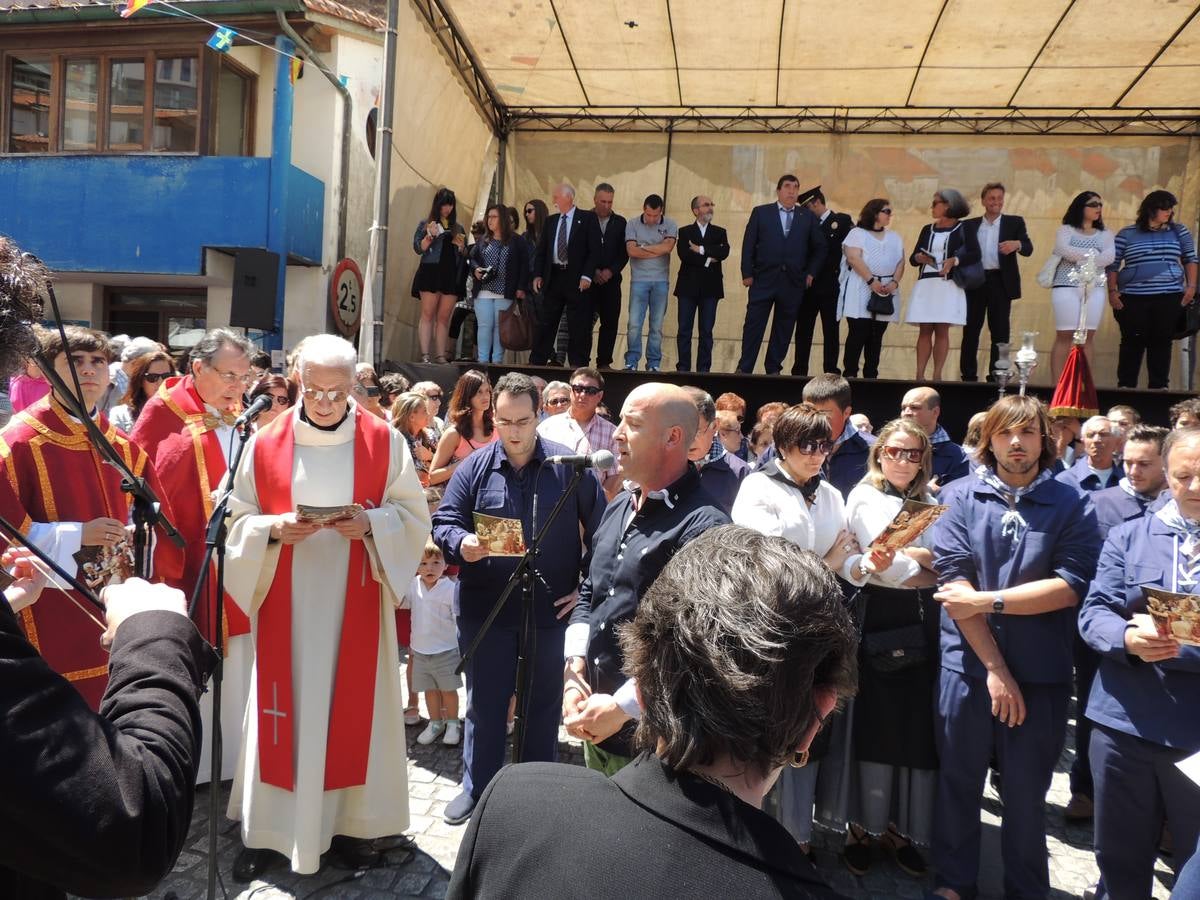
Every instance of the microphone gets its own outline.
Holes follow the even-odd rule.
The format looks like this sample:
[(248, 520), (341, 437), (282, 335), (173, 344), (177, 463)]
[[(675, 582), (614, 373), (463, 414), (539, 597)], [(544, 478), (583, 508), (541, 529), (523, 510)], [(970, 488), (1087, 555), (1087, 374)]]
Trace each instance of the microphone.
[(554, 465), (565, 465), (584, 469), (588, 468), (605, 469), (613, 467), (615, 463), (615, 458), (609, 450), (601, 450), (589, 455), (563, 455), (548, 457), (546, 463)]
[(270, 394), (264, 393), (254, 400), (234, 422), (234, 428), (239, 428), (251, 422), (273, 405), (274, 399)]

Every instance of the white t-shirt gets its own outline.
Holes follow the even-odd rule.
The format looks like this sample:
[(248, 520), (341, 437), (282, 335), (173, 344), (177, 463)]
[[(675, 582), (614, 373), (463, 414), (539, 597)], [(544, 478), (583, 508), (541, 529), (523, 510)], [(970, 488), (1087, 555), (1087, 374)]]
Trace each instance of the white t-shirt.
[(457, 592), (457, 582), (444, 576), (431, 588), (426, 588), (420, 577), (414, 577), (404, 598), (412, 611), (410, 647), (414, 652), (430, 655), (458, 649), (457, 632), (454, 613), (454, 604)]

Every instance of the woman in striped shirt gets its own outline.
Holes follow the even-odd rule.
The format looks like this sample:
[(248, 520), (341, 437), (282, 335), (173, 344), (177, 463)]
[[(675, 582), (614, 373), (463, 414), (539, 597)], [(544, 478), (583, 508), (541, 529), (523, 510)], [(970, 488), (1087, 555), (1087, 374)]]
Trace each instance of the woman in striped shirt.
[(1166, 190), (1156, 190), (1148, 194), (1141, 203), (1135, 225), (1122, 228), (1115, 238), (1115, 259), (1108, 269), (1109, 301), (1121, 331), (1118, 365), (1118, 387), (1137, 388), (1144, 353), (1150, 389), (1166, 389), (1169, 385), (1172, 340), (1180, 308), (1192, 302), (1196, 291), (1198, 258), (1193, 237), (1184, 225), (1172, 221), (1177, 199)]

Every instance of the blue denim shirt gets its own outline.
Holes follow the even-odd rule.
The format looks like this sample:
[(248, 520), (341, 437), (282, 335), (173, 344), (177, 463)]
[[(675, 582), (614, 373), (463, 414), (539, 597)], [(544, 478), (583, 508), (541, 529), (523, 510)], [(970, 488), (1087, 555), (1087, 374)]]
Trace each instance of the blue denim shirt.
[(1186, 593), (1197, 593), (1197, 586), (1180, 585), (1175, 577), (1175, 535), (1158, 517), (1151, 514), (1113, 528), (1105, 542), (1096, 575), (1079, 616), (1080, 631), (1086, 643), (1102, 656), (1087, 705), (1087, 717), (1098, 723), (1157, 744), (1190, 752), (1200, 750), (1200, 648), (1184, 645), (1178, 658), (1150, 664), (1126, 653), (1124, 635), (1132, 615), (1148, 611), (1141, 587), (1148, 585)]
[(429, 247), (423, 251), (420, 246), (426, 234), (427, 220), (422, 219), (418, 224), (414, 232), (413, 241), (413, 251), (421, 256), (420, 265), (439, 263), (443, 246), (453, 247), (452, 241), (455, 234), (465, 234), (463, 227), (456, 223), (453, 229), (445, 231), (431, 242)]
[[(1016, 508), (1027, 524), (1014, 544), (1001, 534), (1001, 517), (1009, 508), (1007, 500), (974, 473), (955, 482), (955, 489), (942, 499), (951, 506), (935, 525), (933, 534), (935, 567), (941, 582), (965, 580), (981, 591), (996, 592), (1041, 579), (1060, 577), (1082, 599), (1094, 574), (1099, 543), (1096, 518), (1090, 499), (1071, 487), (1049, 478), (1017, 502)], [(1075, 607), (1034, 615), (987, 615), (989, 625), (1002, 654), (1018, 683), (1071, 684), (1073, 669), (1072, 650), (1076, 625)], [(986, 670), (955, 624), (943, 611), (941, 627), (942, 666), (978, 678), (986, 678)]]
[[(537, 521), (540, 529), (572, 477), (570, 466), (544, 465), (547, 456), (572, 454), (572, 449), (538, 438), (533, 459), (518, 471), (509, 464), (502, 442), (496, 441), (472, 453), (457, 468), (448, 483), (441, 505), (433, 516), (433, 536), (448, 562), (460, 565), (460, 616), (481, 621), (487, 616), (519, 562), (517, 557), (489, 557), (468, 564), (459, 553), (463, 538), (475, 532), (473, 513), (521, 519), (526, 547), (533, 541), (533, 493), (537, 487)], [(592, 471), (587, 472), (541, 544), (537, 568), (540, 578), (535, 579), (535, 626), (540, 627), (566, 627), (566, 620), (557, 620), (553, 601), (576, 590), (588, 570), (592, 538), (606, 507), (600, 484)], [(508, 601), (496, 624), (515, 626), (520, 622), (521, 597), (518, 590)], [(583, 541), (579, 536), (579, 526), (583, 527)]]
[(1115, 460), (1109, 474), (1107, 483), (1101, 483), (1099, 477), (1089, 469), (1088, 459), (1085, 455), (1076, 460), (1071, 466), (1055, 476), (1058, 481), (1070, 485), (1083, 492), (1093, 492), (1117, 486), (1120, 480), (1125, 474), (1123, 466)]

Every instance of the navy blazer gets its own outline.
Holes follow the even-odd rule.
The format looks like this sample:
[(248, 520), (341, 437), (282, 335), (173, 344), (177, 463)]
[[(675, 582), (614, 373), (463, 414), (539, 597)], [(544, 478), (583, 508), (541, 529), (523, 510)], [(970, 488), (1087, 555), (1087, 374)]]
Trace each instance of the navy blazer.
[(947, 439), (932, 444), (932, 474), (937, 478), (939, 486), (944, 486), (957, 479), (964, 477), (970, 473), (972, 467), (971, 462), (961, 445)]
[[(628, 251), (625, 240), (627, 220), (619, 214), (611, 213), (605, 230), (600, 231), (601, 245), (596, 261), (596, 269), (610, 269), (612, 273), (610, 284), (619, 285), (622, 280), (622, 273), (629, 261)], [(599, 222), (597, 218), (597, 228), (599, 231)]]
[[(527, 241), (520, 235), (514, 234), (509, 242), (505, 271), (506, 298), (515, 299), (517, 290), (529, 292), (531, 288), (530, 266)], [(470, 275), (474, 275), (474, 269), (484, 267), (483, 249), (485, 241), (479, 241), (472, 245), (469, 254)], [(491, 289), (488, 282), (473, 281), (472, 297), (477, 297), (481, 289)]]
[(750, 301), (790, 295), (798, 297), (803, 294), (807, 276), (817, 276), (828, 252), (827, 242), (816, 216), (805, 207), (796, 205), (790, 232), (784, 236), (778, 202), (773, 202), (753, 208), (745, 230), (742, 247), (741, 274), (743, 279), (754, 278), (748, 294)]
[(1132, 615), (1148, 611), (1142, 588), (1146, 585), (1187, 593), (1195, 591), (1196, 585), (1180, 585), (1176, 576), (1175, 534), (1155, 515), (1148, 515), (1114, 528), (1105, 541), (1098, 568), (1079, 617), (1079, 628), (1085, 642), (1102, 657), (1087, 705), (1087, 717), (1098, 723), (1157, 744), (1190, 752), (1200, 749), (1200, 647), (1183, 645), (1179, 657), (1149, 664), (1127, 654), (1123, 638)]
[[(567, 266), (565, 273), (569, 280), (576, 283), (583, 277), (593, 279), (604, 244), (598, 221), (593, 211), (576, 208), (567, 239)], [(558, 272), (553, 261), (559, 221), (562, 214), (556, 212), (548, 217), (541, 234), (533, 260), (532, 275), (548, 281), (551, 275)], [(610, 220), (609, 227), (614, 225)]]

